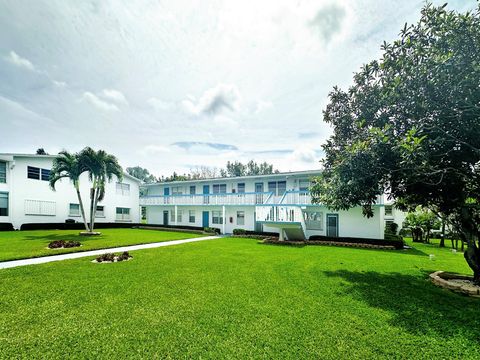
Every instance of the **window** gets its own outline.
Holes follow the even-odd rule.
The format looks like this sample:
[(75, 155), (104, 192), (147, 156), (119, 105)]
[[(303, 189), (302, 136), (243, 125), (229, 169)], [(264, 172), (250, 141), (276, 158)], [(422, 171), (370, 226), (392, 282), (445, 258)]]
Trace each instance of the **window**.
[(104, 206), (97, 206), (96, 208), (96, 212), (95, 216), (98, 217), (105, 217), (104, 210)]
[(245, 193), (245, 183), (238, 183), (237, 188), (237, 192), (240, 193)]
[(126, 208), (118, 207), (116, 209), (116, 220), (119, 221), (129, 221), (130, 219), (130, 208)]
[(28, 166), (27, 169), (27, 178), (34, 179), (40, 180), (40, 168)]
[(6, 162), (0, 162), (0, 183), (6, 183)]
[(196, 186), (194, 185), (192, 186), (190, 186), (190, 194), (192, 195), (196, 194)]
[(80, 216), (80, 208), (79, 204), (75, 204), (71, 203), (69, 205), (69, 216)]
[(177, 222), (182, 222), (182, 220), (183, 210), (179, 209), (177, 211)]
[(305, 213), (304, 211), (304, 218), (307, 231), (308, 230), (323, 230), (323, 213), (321, 212), (306, 211)]
[(268, 182), (268, 191), (273, 193), (274, 196), (281, 196), (285, 193), (286, 189), (286, 181), (277, 181), (279, 182), (271, 181), (273, 182)]
[(195, 223), (195, 211), (193, 210), (189, 210), (189, 223)]
[(310, 186), (310, 183), (308, 179), (300, 179), (299, 182), (299, 191), (308, 191)]
[(41, 169), (41, 180), (44, 181), (49, 181), (50, 177), (50, 170), (46, 169)]
[(222, 212), (220, 211), (212, 211), (212, 223), (215, 224), (223, 224), (223, 219)]
[(385, 216), (393, 216), (393, 206), (391, 205), (385, 205)]
[(9, 194), (7, 193), (2, 193), (4, 192), (0, 193), (0, 216), (8, 216), (8, 206)]
[(178, 186), (177, 187), (173, 187), (171, 188), (172, 190), (172, 195), (181, 195), (183, 194), (183, 190), (182, 187)]
[(52, 201), (32, 200), (25, 200), (25, 215), (31, 215), (52, 216), (56, 216), (56, 203)]
[(171, 210), (170, 213), (170, 220), (173, 224), (175, 221), (175, 210)]
[(226, 184), (215, 184), (211, 187), (213, 188), (213, 193), (215, 194), (222, 193), (226, 193)]
[(117, 181), (116, 186), (116, 194), (125, 196), (129, 196), (130, 194), (130, 185), (125, 183), (118, 183)]
[(237, 211), (237, 225), (245, 225), (245, 212), (243, 211)]

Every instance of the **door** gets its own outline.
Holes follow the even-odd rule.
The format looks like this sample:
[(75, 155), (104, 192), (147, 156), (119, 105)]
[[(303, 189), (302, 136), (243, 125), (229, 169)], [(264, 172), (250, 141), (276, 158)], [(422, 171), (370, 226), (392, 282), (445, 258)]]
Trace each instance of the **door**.
[(263, 183), (255, 183), (256, 202), (256, 204), (261, 204), (263, 203), (263, 199), (264, 185)]
[(209, 212), (207, 211), (203, 211), (202, 214), (202, 226), (205, 227), (209, 227)]
[(169, 213), (169, 211), (163, 211), (163, 223), (164, 225), (168, 225)]
[(338, 214), (327, 214), (326, 219), (327, 226), (326, 227), (326, 235), (330, 237), (338, 237)]
[(169, 190), (171, 190), (167, 187), (165, 187), (164, 190), (164, 204), (168, 204), (170, 199), (169, 197), (170, 193)]
[(257, 221), (256, 214), (256, 212), (254, 212), (254, 231), (257, 232), (263, 232), (263, 224)]
[(209, 204), (209, 198), (208, 194), (210, 193), (210, 186), (208, 185), (204, 185), (203, 188), (204, 199), (203, 203), (205, 204)]

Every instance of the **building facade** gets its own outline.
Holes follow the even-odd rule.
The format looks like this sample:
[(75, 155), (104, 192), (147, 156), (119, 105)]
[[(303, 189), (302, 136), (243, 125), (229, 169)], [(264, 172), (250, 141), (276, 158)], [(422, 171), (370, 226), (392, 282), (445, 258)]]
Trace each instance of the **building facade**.
[[(73, 186), (69, 179), (62, 179), (57, 182), (55, 191), (50, 189), (48, 180), (55, 156), (49, 155), (9, 154), (0, 154), (0, 223), (12, 223), (17, 230), (24, 223), (61, 223), (69, 219), (82, 222), (77, 195)], [(140, 223), (139, 192), (140, 181), (126, 173), (121, 182), (116, 179), (106, 185), (106, 192), (105, 199), (97, 205), (96, 222), (127, 222)], [(82, 198), (84, 204), (87, 218), (89, 215), (89, 183), (87, 173), (81, 176), (80, 182)]]
[(140, 198), (140, 204), (146, 208), (146, 220), (148, 224), (154, 224), (180, 226), (213, 227), (218, 228), (223, 233), (232, 233), (235, 228), (261, 232), (278, 232), (281, 237), (291, 239), (307, 239), (311, 236), (316, 235), (339, 237), (357, 237), (383, 239), (386, 221), (396, 221), (401, 227), (402, 214), (385, 201), (384, 197), (380, 197), (374, 207), (375, 217), (367, 219), (363, 216), (361, 206), (347, 211), (333, 211), (324, 206), (312, 203), (309, 191), (312, 177), (320, 175), (320, 171), (302, 171), (267, 175), (222, 178), (150, 184), (146, 186), (146, 194)]

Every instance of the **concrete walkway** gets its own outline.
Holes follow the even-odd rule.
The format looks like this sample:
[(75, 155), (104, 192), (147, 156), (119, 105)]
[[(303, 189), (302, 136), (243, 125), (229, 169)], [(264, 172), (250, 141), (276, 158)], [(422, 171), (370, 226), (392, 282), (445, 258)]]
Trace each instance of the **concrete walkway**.
[(79, 258), (92, 256), (96, 256), (107, 253), (139, 250), (155, 248), (175, 245), (193, 242), (216, 239), (220, 238), (222, 236), (208, 236), (204, 237), (194, 238), (188, 239), (159, 242), (137, 245), (132, 245), (120, 247), (87, 251), (47, 256), (42, 257), (0, 262), (0, 269), (10, 268), (14, 267), (38, 264)]

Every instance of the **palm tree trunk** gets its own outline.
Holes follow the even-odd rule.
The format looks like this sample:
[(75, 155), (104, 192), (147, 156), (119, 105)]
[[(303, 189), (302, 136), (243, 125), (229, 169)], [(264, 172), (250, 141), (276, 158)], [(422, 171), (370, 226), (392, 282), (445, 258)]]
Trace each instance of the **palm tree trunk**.
[(89, 231), (89, 228), (86, 219), (84, 207), (80, 192), (79, 188), (79, 184), (77, 181), (74, 185), (75, 187), (79, 203), (81, 213), (82, 217), (86, 230), (87, 231)]
[(98, 199), (100, 195), (100, 189), (96, 189), (94, 201), (93, 211), (92, 216), (92, 220), (91, 224), (92, 232), (93, 232), (95, 220), (96, 215), (96, 211), (98, 202)]
[(95, 197), (97, 185), (97, 180), (95, 177), (93, 183), (91, 190), (90, 188), (90, 231), (91, 232), (93, 232), (93, 222)]

